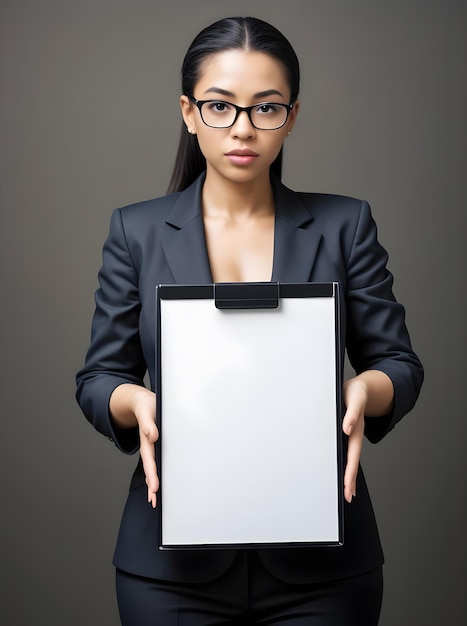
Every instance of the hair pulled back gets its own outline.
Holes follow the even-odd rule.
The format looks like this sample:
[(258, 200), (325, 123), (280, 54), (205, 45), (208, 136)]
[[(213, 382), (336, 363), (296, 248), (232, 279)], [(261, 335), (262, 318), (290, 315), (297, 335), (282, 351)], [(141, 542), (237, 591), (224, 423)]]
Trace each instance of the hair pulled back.
[[(251, 17), (228, 17), (220, 20), (202, 30), (194, 39), (185, 56), (182, 66), (182, 94), (191, 96), (200, 77), (203, 62), (209, 55), (233, 49), (263, 52), (280, 62), (284, 67), (291, 92), (291, 103), (298, 99), (300, 76), (298, 59), (290, 43), (280, 31), (265, 21)], [(206, 162), (195, 135), (188, 134), (183, 124), (173, 172), (167, 193), (185, 190), (206, 168)], [(271, 167), (271, 171), (280, 178), (282, 169), (282, 149)]]

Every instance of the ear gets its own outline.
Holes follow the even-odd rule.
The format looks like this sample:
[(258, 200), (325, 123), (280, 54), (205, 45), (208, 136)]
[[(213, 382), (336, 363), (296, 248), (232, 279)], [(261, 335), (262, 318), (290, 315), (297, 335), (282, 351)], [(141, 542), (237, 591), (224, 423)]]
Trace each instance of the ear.
[(182, 95), (180, 98), (180, 105), (183, 118), (184, 122), (187, 127), (188, 131), (195, 130), (194, 113), (194, 108), (192, 103), (186, 95)]
[(287, 122), (287, 132), (291, 132), (296, 122), (300, 106), (300, 101), (297, 99), (294, 104), (292, 109), (290, 112)]

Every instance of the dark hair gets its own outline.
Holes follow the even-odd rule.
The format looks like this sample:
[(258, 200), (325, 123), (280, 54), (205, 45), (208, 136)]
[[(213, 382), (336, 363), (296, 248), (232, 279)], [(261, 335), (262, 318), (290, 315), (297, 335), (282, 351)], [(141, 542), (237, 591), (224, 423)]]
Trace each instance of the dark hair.
[[(299, 63), (296, 55), (290, 43), (281, 32), (267, 22), (251, 17), (229, 17), (218, 21), (202, 30), (196, 37), (186, 53), (182, 67), (182, 93), (191, 96), (200, 77), (202, 63), (209, 55), (232, 49), (240, 49), (264, 52), (277, 60), (284, 66), (291, 91), (291, 102), (295, 102), (298, 96), (300, 78)], [(174, 167), (167, 194), (184, 190), (206, 169), (206, 161), (199, 147), (197, 137), (188, 133), (183, 123)], [(271, 167), (271, 172), (280, 178), (282, 170), (282, 149)]]

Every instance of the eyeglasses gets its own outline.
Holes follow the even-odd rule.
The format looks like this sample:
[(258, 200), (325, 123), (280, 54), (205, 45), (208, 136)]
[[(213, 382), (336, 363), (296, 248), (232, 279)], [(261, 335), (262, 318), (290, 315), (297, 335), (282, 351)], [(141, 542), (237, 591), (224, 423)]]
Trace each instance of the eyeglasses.
[(293, 107), (293, 103), (288, 104), (265, 102), (246, 107), (241, 107), (229, 102), (218, 100), (210, 100), (200, 101), (189, 95), (189, 99), (196, 105), (200, 112), (201, 118), (205, 125), (214, 128), (225, 129), (234, 125), (242, 111), (246, 112), (250, 121), (254, 128), (261, 130), (275, 130), (284, 126)]

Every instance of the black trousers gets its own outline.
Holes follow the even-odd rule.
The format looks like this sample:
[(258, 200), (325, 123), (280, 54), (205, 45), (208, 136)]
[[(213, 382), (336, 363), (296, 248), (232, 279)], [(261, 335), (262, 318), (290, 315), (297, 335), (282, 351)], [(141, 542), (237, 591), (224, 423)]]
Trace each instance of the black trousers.
[(196, 584), (175, 583), (136, 576), (117, 569), (117, 595), (122, 626), (206, 626), (237, 625), (326, 626), (377, 626), (382, 600), (382, 569), (349, 578), (312, 584), (287, 584), (276, 579), (264, 568), (255, 551), (244, 551), (239, 553), (233, 565), (224, 575), (208, 583)]

